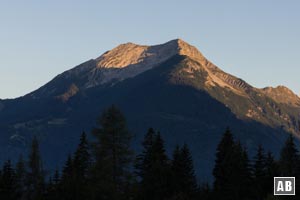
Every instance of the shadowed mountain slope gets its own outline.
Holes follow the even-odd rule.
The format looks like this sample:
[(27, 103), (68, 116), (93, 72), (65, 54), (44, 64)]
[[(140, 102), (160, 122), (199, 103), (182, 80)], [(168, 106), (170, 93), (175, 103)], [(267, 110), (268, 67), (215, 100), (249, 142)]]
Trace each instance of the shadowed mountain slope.
[(237, 138), (246, 144), (251, 153), (259, 143), (277, 154), (284, 140), (289, 133), (299, 136), (300, 112), (299, 97), (283, 87), (259, 89), (252, 86), (242, 80), (223, 71), (209, 61), (194, 47), (181, 40), (177, 39), (161, 45), (149, 46), (138, 45), (131, 43), (123, 44), (95, 59), (90, 60), (74, 68), (59, 75), (42, 87), (32, 93), (16, 99), (0, 101), (0, 146), (1, 150), (0, 159), (3, 160), (9, 157), (16, 157), (26, 149), (33, 135), (38, 135), (41, 145), (46, 165), (50, 167), (55, 167), (65, 161), (66, 155), (74, 150), (82, 130), (90, 131), (95, 124), (97, 118), (103, 109), (112, 104), (119, 106), (127, 118), (129, 127), (134, 135), (133, 146), (138, 152), (144, 134), (149, 127), (153, 127), (161, 131), (169, 151), (177, 144), (187, 143), (191, 148), (195, 162), (197, 174), (206, 179), (210, 179), (216, 146), (226, 127), (230, 126)]

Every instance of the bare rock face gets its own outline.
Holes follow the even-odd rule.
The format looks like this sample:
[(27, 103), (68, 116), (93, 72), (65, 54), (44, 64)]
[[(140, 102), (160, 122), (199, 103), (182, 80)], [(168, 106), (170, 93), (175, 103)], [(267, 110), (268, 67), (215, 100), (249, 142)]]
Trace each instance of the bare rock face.
[(130, 66), (128, 65), (133, 65), (141, 62), (146, 58), (149, 56), (144, 52), (150, 47), (146, 46), (138, 45), (131, 43), (125, 43), (127, 44), (122, 44), (113, 49), (112, 50), (105, 53), (95, 60), (97, 60), (98, 61), (97, 66), (99, 68), (124, 68)]
[(169, 59), (175, 55), (183, 55), (188, 56), (202, 63), (206, 63), (208, 61), (203, 56), (196, 48), (192, 46), (180, 39), (176, 39), (168, 42), (164, 44), (151, 46), (142, 45), (138, 45), (133, 43), (122, 44), (111, 50), (105, 53), (96, 59), (97, 67), (91, 70), (88, 76), (89, 81), (86, 83), (85, 87), (88, 88), (93, 87), (99, 85), (108, 83), (112, 81), (116, 82), (124, 80), (135, 76), (141, 73), (151, 69)]
[(267, 87), (262, 89), (263, 92), (270, 97), (276, 101), (276, 102), (281, 103), (288, 104), (294, 106), (300, 106), (300, 97), (295, 94), (288, 88), (284, 86), (279, 86), (275, 88), (271, 87)]
[(67, 102), (70, 98), (76, 95), (79, 91), (78, 87), (74, 84), (71, 84), (71, 85), (68, 90), (64, 93), (56, 97), (59, 99), (63, 101), (63, 102)]
[(111, 50), (105, 53), (96, 59), (98, 68), (123, 68), (130, 67), (134, 65), (143, 65), (142, 68), (149, 68), (154, 66), (164, 61), (177, 54), (181, 55), (185, 55), (198, 60), (203, 60), (205, 59), (202, 55), (196, 48), (192, 46), (180, 39), (176, 39), (168, 42), (164, 44), (151, 46), (139, 45), (131, 43), (122, 44)]
[(244, 93), (250, 86), (244, 81), (224, 72), (217, 67), (205, 58), (197, 48), (180, 39), (175, 39), (164, 44), (151, 46), (139, 45), (131, 43), (122, 44), (112, 50), (107, 52), (96, 59), (98, 67), (92, 70), (89, 76), (89, 81), (86, 86), (88, 88), (96, 85), (108, 83), (113, 80), (116, 81), (121, 81), (125, 79), (133, 77), (143, 72), (151, 69), (175, 55), (181, 55), (186, 56), (198, 63), (199, 64), (192, 64), (193, 71), (202, 70), (206, 71), (209, 75), (207, 78), (207, 86), (210, 87), (218, 86), (230, 88), (237, 93)]

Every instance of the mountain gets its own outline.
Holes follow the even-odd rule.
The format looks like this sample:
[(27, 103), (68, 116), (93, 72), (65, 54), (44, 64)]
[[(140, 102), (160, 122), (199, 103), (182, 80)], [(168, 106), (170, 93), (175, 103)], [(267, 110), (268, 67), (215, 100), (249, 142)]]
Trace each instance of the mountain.
[(112, 104), (117, 105), (126, 115), (129, 127), (134, 136), (133, 147), (139, 152), (141, 139), (149, 127), (153, 127), (161, 131), (169, 152), (177, 144), (187, 143), (190, 147), (194, 157), (197, 175), (204, 179), (210, 179), (214, 160), (215, 148), (227, 126), (231, 127), (235, 135), (251, 152), (255, 151), (258, 144), (262, 144), (276, 155), (288, 134), (294, 134), (296, 138), (300, 136), (300, 98), (287, 88), (280, 86), (276, 88), (255, 88), (244, 81), (223, 71), (208, 60), (193, 46), (180, 39), (176, 39), (160, 45), (151, 46), (139, 45), (131, 43), (122, 44), (98, 57), (81, 64), (59, 75), (48, 83), (37, 90), (20, 98), (7, 100), (0, 100), (0, 160), (18, 156), (26, 151), (33, 135), (37, 135), (40, 141), (46, 166), (53, 167), (60, 166), (65, 160), (67, 154), (73, 151), (82, 130), (89, 131), (96, 125), (96, 120), (103, 109)]

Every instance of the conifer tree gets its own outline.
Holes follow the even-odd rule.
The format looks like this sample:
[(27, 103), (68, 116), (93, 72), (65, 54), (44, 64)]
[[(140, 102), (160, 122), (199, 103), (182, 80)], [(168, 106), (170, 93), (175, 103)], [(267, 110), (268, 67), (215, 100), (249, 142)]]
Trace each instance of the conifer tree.
[[(295, 140), (294, 142), (294, 138), (291, 134), (286, 141), (284, 146), (281, 151), (279, 163), (279, 167), (281, 175), (281, 176), (292, 177), (296, 177), (295, 182), (296, 180), (295, 186), (296, 184), (296, 191), (295, 191), (297, 194), (300, 193), (300, 188), (298, 187), (300, 184), (300, 179), (297, 177), (300, 177), (300, 158), (298, 149), (296, 147)], [(294, 199), (296, 198), (292, 198), (290, 199)]]
[(280, 175), (278, 163), (274, 158), (271, 152), (268, 152), (266, 158), (266, 164), (265, 162), (266, 168), (266, 178), (265, 193), (271, 195), (273, 195), (274, 190), (273, 189), (274, 176), (275, 177), (281, 176)]
[(45, 186), (44, 179), (44, 172), (42, 164), (41, 155), (40, 157), (39, 143), (36, 137), (34, 137), (32, 141), (31, 149), (29, 157), (28, 170), (27, 176), (26, 193), (27, 199), (36, 200), (37, 200), (41, 199), (44, 193)]
[(255, 191), (257, 200), (258, 199), (264, 199), (268, 193), (267, 193), (266, 189), (267, 185), (267, 168), (266, 164), (267, 159), (262, 146), (260, 145), (259, 144), (257, 151), (254, 162), (253, 171), (254, 179)]
[(15, 172), (11, 164), (11, 161), (9, 160), (5, 162), (2, 170), (0, 188), (0, 199), (11, 200), (18, 200), (20, 197), (18, 192), (18, 188), (16, 176)]
[(25, 160), (24, 162), (23, 157), (24, 156), (20, 155), (19, 159), (16, 165), (16, 177), (18, 188), (18, 192), (20, 197), (24, 196), (26, 180), (26, 175)]
[(197, 185), (197, 180), (195, 174), (192, 156), (191, 157), (191, 153), (187, 145), (188, 144), (184, 144), (181, 151), (181, 155), (183, 162), (184, 166), (185, 164), (183, 174), (185, 178), (184, 177), (183, 183), (184, 183), (182, 187), (185, 191), (186, 195), (187, 193), (189, 197), (194, 198), (196, 195), (198, 191), (197, 190), (198, 186)]
[(299, 153), (294, 142), (294, 139), (292, 135), (290, 135), (286, 141), (285, 145), (284, 146), (281, 151), (280, 157), (279, 164), (281, 175), (282, 176), (296, 176), (297, 172), (297, 168), (299, 161)]
[[(180, 198), (188, 198), (186, 196), (186, 194), (182, 194), (184, 193), (181, 188), (184, 184), (183, 181), (184, 167), (183, 158), (181, 153), (181, 149), (179, 145), (176, 145), (174, 151), (173, 150), (173, 155), (171, 163), (172, 177), (171, 187), (172, 191), (172, 199), (176, 199), (180, 197)], [(181, 196), (185, 195), (182, 197)]]
[(231, 191), (231, 199), (237, 199), (235, 200), (244, 199), (249, 199), (253, 198), (253, 190), (254, 190), (252, 182), (251, 171), (249, 161), (248, 154), (246, 150), (241, 144), (240, 142), (237, 142), (235, 146), (233, 154), (232, 154), (230, 159), (231, 167), (229, 170), (232, 170), (232, 172), (229, 183), (229, 191)]
[(56, 169), (54, 174), (53, 177), (50, 177), (47, 186), (47, 191), (45, 197), (46, 200), (58, 200), (63, 199), (63, 193), (61, 192), (60, 183), (60, 178), (59, 171)]
[(53, 194), (54, 196), (54, 185), (52, 179), (52, 177), (50, 176), (48, 181), (46, 185), (46, 191), (44, 197), (46, 200), (52, 200), (54, 199)]
[(60, 182), (60, 176), (59, 171), (60, 170), (56, 169), (53, 177), (53, 182), (54, 186), (59, 186)]
[(87, 197), (88, 171), (90, 167), (91, 162), (88, 142), (86, 136), (87, 135), (83, 132), (80, 138), (80, 142), (78, 146), (74, 156), (73, 169), (73, 180), (74, 178), (72, 185), (74, 186), (73, 191), (74, 196), (73, 200), (85, 200)]
[[(144, 169), (143, 176), (141, 176), (140, 188), (139, 195), (139, 199), (149, 200), (154, 199), (164, 199), (168, 198), (172, 196), (171, 179), (171, 168), (168, 157), (167, 157), (164, 146), (164, 142), (161, 137), (160, 133), (156, 133), (154, 138), (153, 143), (144, 156), (147, 161), (145, 166), (142, 168)], [(146, 137), (147, 139), (147, 134)]]
[(85, 132), (83, 132), (80, 138), (80, 142), (75, 153), (74, 160), (74, 167), (75, 173), (78, 177), (82, 179), (86, 178), (88, 169), (89, 169), (91, 162), (89, 147)]
[(215, 166), (213, 170), (213, 174), (215, 179), (214, 182), (214, 188), (215, 198), (219, 198), (224, 197), (231, 195), (229, 189), (229, 183), (231, 178), (232, 170), (231, 172), (231, 167), (232, 161), (230, 160), (234, 151), (235, 145), (233, 137), (229, 128), (227, 128), (217, 148)]
[(195, 174), (194, 170), (192, 157), (188, 147), (185, 143), (184, 145), (181, 149), (177, 146), (174, 151), (173, 155), (172, 166), (173, 176), (174, 192), (177, 197), (179, 195), (188, 199), (192, 199), (196, 198), (198, 192), (198, 188)]
[(217, 148), (217, 157), (214, 169), (213, 174), (215, 178), (214, 185), (214, 198), (217, 199), (223, 198), (222, 199), (234, 200), (245, 199), (251, 198), (252, 192), (250, 186), (252, 181), (251, 178), (251, 173), (247, 151), (243, 148), (240, 142), (235, 142), (231, 133), (229, 129), (227, 129), (222, 139)]
[(125, 118), (119, 109), (118, 109), (113, 105), (103, 112), (102, 116), (100, 117), (99, 122), (100, 127), (93, 130), (93, 134), (97, 139), (97, 143), (95, 143), (94, 147), (96, 164), (93, 170), (93, 181), (97, 191), (96, 192), (95, 198), (101, 198), (114, 200), (115, 199), (119, 199), (123, 196), (125, 191), (128, 186), (132, 177), (130, 170), (130, 166), (132, 162), (132, 157), (133, 153), (130, 148), (131, 135), (128, 131)]
[(69, 155), (66, 162), (62, 172), (61, 181), (61, 185), (60, 185), (62, 192), (62, 196), (64, 200), (72, 200), (75, 198), (76, 198), (74, 194), (75, 190), (74, 192), (75, 185), (74, 187), (75, 182), (74, 173), (74, 162), (71, 155)]
[(135, 163), (135, 172), (138, 177), (142, 179), (143, 177), (144, 179), (145, 172), (151, 167), (150, 158), (151, 153), (149, 152), (153, 150), (152, 149), (155, 137), (155, 131), (153, 128), (149, 128), (144, 138), (144, 139), (143, 143), (142, 141), (143, 149), (141, 154), (137, 156)]

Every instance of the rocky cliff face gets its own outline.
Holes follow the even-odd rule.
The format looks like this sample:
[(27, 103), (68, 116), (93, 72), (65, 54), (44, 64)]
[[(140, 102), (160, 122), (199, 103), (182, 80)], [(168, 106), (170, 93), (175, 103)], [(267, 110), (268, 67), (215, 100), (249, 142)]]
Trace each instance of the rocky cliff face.
[(262, 91), (268, 96), (274, 100), (279, 103), (286, 104), (297, 107), (300, 107), (300, 97), (295, 94), (288, 88), (284, 86), (279, 86), (275, 88), (271, 87), (269, 87), (263, 88)]

